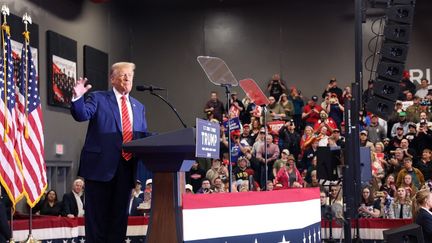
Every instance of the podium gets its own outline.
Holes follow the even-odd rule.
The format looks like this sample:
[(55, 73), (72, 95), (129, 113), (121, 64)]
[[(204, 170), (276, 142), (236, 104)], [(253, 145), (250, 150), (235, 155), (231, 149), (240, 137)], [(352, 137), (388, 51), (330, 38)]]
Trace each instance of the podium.
[(123, 145), (124, 150), (133, 154), (143, 160), (146, 168), (153, 172), (153, 186), (150, 219), (145, 243), (178, 242), (183, 242), (181, 212), (180, 208), (181, 204), (180, 197), (183, 190), (179, 187), (184, 185), (184, 177), (181, 172), (189, 171), (195, 160), (195, 128), (186, 128), (171, 132), (132, 141)]

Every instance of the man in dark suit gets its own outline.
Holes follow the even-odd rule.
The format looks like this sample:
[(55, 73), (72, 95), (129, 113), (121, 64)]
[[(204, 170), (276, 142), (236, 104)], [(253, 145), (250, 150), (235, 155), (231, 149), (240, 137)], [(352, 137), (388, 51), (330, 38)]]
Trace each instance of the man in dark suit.
[(0, 193), (0, 242), (5, 242), (11, 238), (11, 232), (9, 227), (7, 215), (10, 215), (10, 211), (7, 210), (5, 206), (3, 200), (4, 202), (3, 197), (7, 198), (7, 195), (2, 193), (3, 188), (1, 188)]
[(86, 189), (85, 197), (86, 213), (85, 227), (87, 243), (100, 242), (111, 242), (115, 243), (124, 242), (127, 228), (128, 204), (131, 190), (134, 186), (136, 171), (137, 159), (130, 154), (122, 151), (122, 144), (134, 139), (144, 137), (147, 130), (147, 125), (145, 117), (145, 107), (137, 100), (129, 96), (133, 83), (135, 64), (126, 62), (112, 64), (110, 78), (114, 90), (92, 92), (86, 98), (82, 97), (92, 86), (86, 85), (87, 79), (80, 78), (75, 85), (71, 109), (71, 113), (76, 121), (89, 121), (86, 139), (81, 155), (79, 171), (79, 175), (85, 179)]
[(84, 197), (83, 193), (84, 181), (80, 179), (76, 179), (73, 183), (72, 190), (71, 192), (64, 194), (62, 202), (62, 216), (66, 216), (70, 218), (79, 217), (85, 216), (84, 215)]
[(415, 216), (415, 223), (421, 226), (422, 228), (424, 240), (425, 243), (432, 243), (432, 212), (430, 211), (432, 208), (432, 193), (428, 190), (422, 190), (416, 193), (416, 200), (417, 208), (420, 208)]

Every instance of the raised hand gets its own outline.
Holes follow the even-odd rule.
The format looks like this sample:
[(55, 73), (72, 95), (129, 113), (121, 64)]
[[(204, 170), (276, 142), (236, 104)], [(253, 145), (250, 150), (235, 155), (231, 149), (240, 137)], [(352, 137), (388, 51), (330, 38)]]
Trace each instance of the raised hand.
[(81, 76), (76, 82), (74, 87), (73, 88), (73, 97), (75, 98), (83, 96), (86, 92), (92, 88), (93, 87), (89, 84), (86, 85), (87, 81), (88, 81), (87, 78), (84, 78), (84, 80)]

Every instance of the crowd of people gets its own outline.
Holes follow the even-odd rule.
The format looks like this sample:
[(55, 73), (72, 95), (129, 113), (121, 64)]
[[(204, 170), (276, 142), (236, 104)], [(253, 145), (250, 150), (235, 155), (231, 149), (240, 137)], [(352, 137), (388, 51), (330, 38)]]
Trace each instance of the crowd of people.
[[(318, 162), (317, 152), (319, 147), (345, 148), (345, 138), (344, 103), (353, 98), (350, 87), (340, 88), (335, 78), (330, 79), (321, 96), (303, 97), (300, 90), (295, 87), (288, 87), (278, 73), (268, 82), (267, 89), (269, 103), (265, 110), (247, 97), (241, 99), (235, 91), (231, 93), (230, 107), (226, 106), (218, 97), (217, 92), (212, 92), (204, 107), (205, 119), (220, 124), (221, 136), (220, 157), (215, 159), (197, 159), (186, 176), (185, 193), (214, 193), (274, 190), (309, 187), (321, 187), (321, 197), (323, 218), (330, 214), (336, 218), (342, 218), (342, 191), (340, 183), (332, 183), (326, 188), (320, 184), (320, 176), (317, 171)], [(432, 197), (427, 193), (432, 186), (432, 87), (425, 78), (417, 87), (411, 82), (408, 75), (404, 75), (398, 100), (389, 119), (384, 120), (364, 109), (360, 110), (360, 145), (370, 149), (372, 179), (362, 187), (358, 212), (361, 218), (411, 218), (418, 213), (420, 208), (430, 209), (432, 205)], [(85, 216), (85, 200), (83, 196), (84, 180), (78, 178), (73, 184), (71, 192), (65, 194), (60, 202), (54, 190), (49, 190), (34, 210), (38, 214), (71, 217)], [(146, 182), (145, 191), (141, 190), (141, 182), (137, 180), (131, 194), (128, 208), (129, 215), (142, 215), (150, 209), (151, 193), (151, 180)], [(366, 103), (373, 94), (373, 81), (369, 81), (362, 99)], [(239, 126), (228, 134), (227, 123), (231, 120), (238, 120)]]
[[(296, 87), (288, 87), (278, 74), (274, 74), (267, 86), (269, 104), (266, 112), (247, 97), (240, 99), (237, 93), (232, 92), (229, 108), (220, 100), (216, 92), (211, 92), (210, 100), (204, 106), (205, 118), (221, 124), (221, 141), (220, 158), (211, 160), (199, 159), (187, 176), (187, 181), (195, 193), (228, 192), (229, 178), (233, 181), (232, 191), (250, 191), (287, 189), (294, 187), (320, 187), (317, 172), (317, 148), (322, 147), (339, 147), (343, 151), (345, 143), (344, 103), (352, 98), (351, 87), (339, 88), (336, 78), (330, 79), (320, 98), (316, 95), (304, 98)], [(394, 111), (386, 121), (362, 108), (360, 112), (360, 145), (370, 149), (372, 179), (363, 186), (361, 196), (362, 202), (358, 209), (360, 217), (411, 218), (417, 193), (423, 190), (429, 190), (432, 186), (432, 87), (427, 79), (423, 79), (417, 86), (409, 80), (409, 76), (406, 71), (400, 85), (399, 99), (395, 104)], [(342, 205), (341, 185), (334, 185), (329, 189), (322, 189), (326, 197), (326, 204)], [(239, 119), (240, 129), (232, 131), (229, 135), (225, 124), (228, 119)], [(363, 93), (362, 101), (367, 102), (372, 97), (374, 81), (369, 81), (367, 89)], [(228, 176), (228, 160), (233, 167), (232, 177)], [(228, 148), (227, 137), (231, 136), (231, 148)], [(281, 126), (271, 126), (277, 120)], [(229, 150), (231, 150), (231, 160), (229, 160)], [(267, 148), (263, 147), (266, 139)], [(270, 123), (263, 124), (264, 120)]]

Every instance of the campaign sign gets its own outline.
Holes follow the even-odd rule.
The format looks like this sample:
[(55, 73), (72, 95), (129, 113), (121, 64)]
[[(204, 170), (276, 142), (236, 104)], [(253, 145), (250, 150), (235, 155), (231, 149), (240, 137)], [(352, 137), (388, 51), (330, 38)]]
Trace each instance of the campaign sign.
[(196, 121), (196, 158), (219, 158), (220, 144), (220, 127), (219, 123), (209, 122), (211, 121), (204, 120), (197, 118)]
[[(231, 132), (236, 130), (240, 130), (240, 121), (238, 117), (234, 117), (236, 118), (232, 118), (229, 120), (230, 122)], [(223, 124), (225, 128), (225, 131), (228, 132), (228, 122), (229, 121), (225, 121)]]

